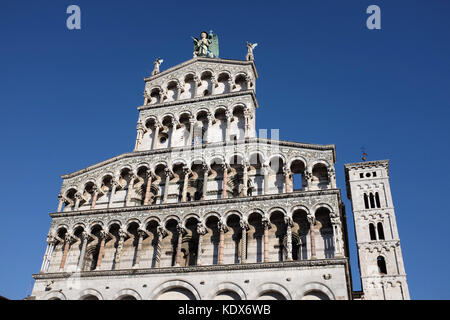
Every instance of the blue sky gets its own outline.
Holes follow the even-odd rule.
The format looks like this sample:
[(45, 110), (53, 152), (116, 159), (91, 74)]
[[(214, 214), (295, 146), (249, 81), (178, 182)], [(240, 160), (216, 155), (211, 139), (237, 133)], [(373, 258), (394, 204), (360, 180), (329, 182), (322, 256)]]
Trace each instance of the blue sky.
[[(192, 58), (191, 35), (196, 36), (202, 30), (214, 30), (219, 36), (221, 58), (244, 59), (246, 52), (245, 41), (258, 42), (254, 57), (259, 74), (256, 91), (260, 107), (256, 114), (257, 128), (280, 129), (280, 139), (321, 144), (335, 144), (337, 152), (336, 174), (346, 206), (348, 220), (354, 290), (360, 289), (351, 207), (346, 197), (343, 164), (360, 161), (361, 146), (365, 146), (369, 160), (390, 159), (391, 186), (411, 296), (415, 299), (450, 299), (448, 236), (450, 213), (445, 204), (448, 198), (450, 173), (445, 164), (449, 157), (450, 82), (449, 1), (355, 1), (226, 1), (222, 3), (181, 1), (3, 1), (0, 5), (0, 121), (2, 182), (0, 186), (0, 210), (2, 225), (0, 236), (0, 294), (17, 300), (31, 293), (33, 282), (31, 274), (39, 271), (45, 249), (45, 238), (51, 221), (48, 213), (56, 210), (62, 174), (74, 171), (133, 149), (136, 135), (137, 106), (142, 104), (143, 78), (151, 72), (155, 57), (163, 57), (162, 70)], [(81, 30), (71, 31), (66, 28), (66, 7), (72, 4), (80, 5), (82, 15)], [(365, 9), (373, 3), (381, 7), (381, 30), (367, 30)]]

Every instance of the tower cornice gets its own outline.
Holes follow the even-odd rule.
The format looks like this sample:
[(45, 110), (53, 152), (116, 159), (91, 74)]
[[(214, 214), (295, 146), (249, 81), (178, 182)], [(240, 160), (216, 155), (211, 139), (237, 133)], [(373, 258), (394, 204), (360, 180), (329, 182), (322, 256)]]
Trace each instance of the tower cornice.
[(222, 64), (245, 65), (250, 65), (252, 68), (256, 78), (258, 77), (258, 75), (254, 61), (238, 60), (228, 59), (214, 58), (196, 57), (189, 60), (174, 66), (163, 71), (155, 75), (149, 77), (145, 77), (144, 80), (146, 82), (154, 80), (166, 75), (181, 68), (188, 66), (197, 62), (218, 63)]

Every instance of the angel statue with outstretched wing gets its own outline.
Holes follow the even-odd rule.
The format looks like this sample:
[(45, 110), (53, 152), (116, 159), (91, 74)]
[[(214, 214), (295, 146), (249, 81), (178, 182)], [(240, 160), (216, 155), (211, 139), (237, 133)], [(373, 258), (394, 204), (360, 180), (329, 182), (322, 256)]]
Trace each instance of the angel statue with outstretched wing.
[(191, 37), (194, 43), (194, 57), (200, 56), (201, 57), (212, 57), (210, 58), (218, 57), (218, 40), (217, 35), (210, 31), (209, 35), (206, 31), (202, 31), (200, 35), (200, 39), (195, 37)]
[(247, 45), (248, 52), (246, 56), (246, 60), (251, 61), (249, 60), (254, 60), (254, 58), (253, 51), (258, 44), (259, 43), (252, 43), (246, 42), (246, 47)]

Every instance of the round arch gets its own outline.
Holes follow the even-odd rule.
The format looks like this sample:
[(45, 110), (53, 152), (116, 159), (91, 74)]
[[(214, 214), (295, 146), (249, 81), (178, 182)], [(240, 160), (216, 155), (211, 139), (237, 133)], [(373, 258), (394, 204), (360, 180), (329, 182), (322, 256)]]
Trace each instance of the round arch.
[(87, 297), (92, 296), (96, 297), (99, 300), (103, 300), (103, 297), (100, 292), (94, 289), (85, 289), (80, 293), (78, 301), (79, 300), (85, 300)]
[(234, 283), (230, 282), (222, 282), (217, 286), (217, 290), (211, 295), (208, 297), (208, 301), (213, 299), (222, 293), (229, 291), (230, 291), (236, 294), (240, 297), (240, 300), (247, 300), (247, 297), (244, 290), (241, 287)]
[[(295, 298), (296, 300), (300, 300), (310, 293), (315, 293), (319, 292), (326, 296), (330, 300), (335, 300), (335, 297), (331, 289), (327, 286), (321, 283), (317, 282), (311, 282), (302, 286), (298, 292), (296, 293)], [(317, 296), (320, 297), (320, 295)]]
[(134, 290), (132, 289), (122, 289), (114, 296), (114, 300), (123, 300), (121, 299), (127, 296), (131, 296), (135, 298), (137, 300), (142, 300), (142, 298), (140, 294)]
[(157, 300), (158, 297), (167, 292), (173, 289), (181, 288), (186, 290), (191, 293), (196, 300), (201, 300), (201, 299), (200, 295), (195, 287), (191, 284), (185, 281), (181, 280), (171, 280), (161, 284), (156, 288), (155, 289), (149, 298), (151, 299), (149, 300)]
[(270, 292), (278, 293), (282, 296), (287, 300), (292, 300), (291, 294), (289, 292), (285, 287), (281, 285), (276, 283), (271, 282), (269, 283), (265, 283), (259, 286), (256, 290), (256, 294), (253, 299), (257, 299), (266, 294)]

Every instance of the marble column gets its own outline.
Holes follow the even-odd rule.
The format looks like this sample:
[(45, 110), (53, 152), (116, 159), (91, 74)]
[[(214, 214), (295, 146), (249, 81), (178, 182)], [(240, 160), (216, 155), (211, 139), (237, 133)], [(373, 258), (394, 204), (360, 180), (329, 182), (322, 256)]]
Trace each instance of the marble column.
[(106, 231), (102, 230), (100, 232), (100, 244), (99, 251), (96, 264), (96, 268), (94, 269), (98, 270), (100, 269), (104, 253), (104, 248), (107, 236), (107, 235)]
[(220, 221), (218, 222), (219, 236), (218, 264), (223, 264), (224, 248), (224, 235), (228, 230), (228, 228), (224, 222)]
[(50, 236), (48, 236), (47, 239), (47, 245), (46, 250), (44, 256), (43, 263), (42, 263), (40, 271), (43, 272), (45, 272), (47, 268), (46, 268), (51, 259), (51, 257), (56, 240), (54, 237)]
[(344, 242), (342, 238), (342, 235), (341, 230), (342, 226), (339, 215), (335, 213), (331, 213), (330, 215), (331, 219), (331, 222), (333, 230), (333, 236), (334, 252), (334, 256), (337, 257), (343, 257), (344, 255)]
[(151, 170), (148, 171), (148, 176), (145, 195), (144, 201), (144, 205), (148, 205), (150, 198), (152, 182), (153, 174)]
[(158, 123), (156, 124), (155, 125), (155, 130), (152, 146), (152, 150), (155, 150), (157, 148), (158, 144), (159, 136), (160, 124)]
[(309, 191), (311, 187), (312, 181), (312, 173), (309, 169), (305, 169), (304, 174), (305, 185), (304, 187), (305, 191)]
[(158, 236), (156, 249), (155, 266), (156, 268), (160, 267), (161, 254), (162, 246), (162, 240), (167, 234), (167, 232), (165, 228), (161, 226), (158, 226), (157, 229), (157, 234)]
[(287, 193), (291, 192), (290, 185), (290, 178), (291, 172), (289, 168), (284, 167), (283, 170), (285, 177), (285, 193)]
[(230, 139), (230, 124), (232, 117), (232, 115), (227, 111), (225, 115), (226, 115), (226, 127), (225, 140), (227, 143)]
[(204, 172), (203, 183), (202, 200), (206, 200), (207, 198), (207, 193), (208, 187), (207, 189), (208, 181), (209, 167), (207, 165), (203, 165), (203, 170)]
[(287, 229), (286, 234), (287, 239), (286, 244), (286, 260), (288, 261), (292, 261), (292, 230), (293, 222), (291, 217), (287, 216), (284, 217)]
[(64, 203), (64, 199), (62, 195), (60, 195), (62, 194), (58, 195), (58, 205), (57, 212), (61, 212), (62, 210), (63, 205)]
[(222, 193), (222, 198), (227, 198), (227, 192), (228, 174), (228, 164), (224, 163), (225, 164), (222, 164), (223, 172), (223, 176)]
[(211, 129), (213, 120), (213, 116), (210, 114), (208, 114), (207, 117), (208, 121), (207, 128), (205, 134), (205, 138), (203, 142), (204, 143), (210, 143)]
[(196, 265), (202, 265), (202, 245), (203, 237), (207, 232), (207, 230), (205, 226), (202, 222), (198, 222), (197, 227), (198, 240), (197, 253), (197, 258)]
[(310, 224), (310, 233), (311, 251), (311, 259), (316, 259), (316, 252), (315, 235), (315, 228), (314, 228), (316, 221), (314, 216), (312, 215), (307, 215), (307, 218)]
[(137, 234), (138, 232), (138, 242), (136, 250), (136, 255), (135, 262), (133, 267), (137, 268), (139, 265), (141, 259), (142, 249), (142, 245), (143, 239), (146, 233), (145, 230), (141, 229), (138, 229)]
[(95, 207), (97, 199), (99, 192), (98, 188), (95, 185), (94, 188), (92, 198), (91, 206), (90, 210), (95, 209)]
[(247, 253), (247, 231), (249, 230), (249, 226), (246, 220), (241, 219), (240, 221), (241, 233), (241, 252), (240, 259), (242, 264), (244, 264), (246, 263)]
[(182, 251), (181, 250), (183, 234), (186, 232), (184, 228), (181, 224), (181, 223), (177, 225), (177, 234), (178, 232), (177, 244), (175, 260), (175, 266), (177, 267), (181, 266)]
[(194, 128), (195, 120), (194, 118), (190, 118), (189, 121), (189, 136), (187, 146), (192, 146), (194, 133)]
[(133, 192), (134, 182), (136, 178), (136, 175), (133, 173), (132, 172), (129, 183), (128, 184), (128, 188), (126, 196), (125, 206), (127, 207), (131, 205), (131, 197)]
[(191, 174), (191, 170), (187, 167), (184, 167), (183, 169), (184, 175), (184, 179), (182, 193), (182, 202), (187, 202), (187, 191), (188, 187), (189, 175)]
[(263, 226), (264, 230), (264, 260), (262, 261), (267, 262), (269, 262), (269, 235), (268, 230), (269, 230), (271, 226), (270, 221), (268, 218), (263, 218), (262, 221)]
[(330, 184), (331, 188), (335, 189), (336, 187), (335, 171), (332, 167), (328, 169), (328, 177)]
[(270, 169), (268, 165), (266, 164), (263, 165), (264, 177), (264, 195), (269, 194), (269, 175)]
[(112, 182), (112, 187), (109, 200), (108, 204), (108, 208), (110, 208), (113, 203), (113, 200), (117, 186), (117, 183), (114, 179)]
[(82, 197), (81, 193), (77, 192), (75, 195), (75, 205), (74, 209), (75, 211), (78, 210), (80, 203), (83, 197)]
[(244, 139), (245, 139), (249, 138), (250, 126), (250, 116), (251, 116), (249, 111), (247, 110), (245, 110), (244, 113)]
[(83, 231), (80, 238), (82, 242), (82, 246), (78, 263), (77, 268), (77, 270), (82, 271), (83, 271), (85, 259), (86, 251), (87, 244), (90, 236), (89, 235), (86, 231)]
[(248, 196), (248, 168), (249, 164), (245, 161), (243, 164), (243, 196), (246, 197)]
[(171, 176), (171, 172), (167, 167), (165, 170), (166, 179), (165, 180), (164, 191), (163, 200), (163, 204), (167, 203), (167, 199), (168, 199), (170, 183)]
[(141, 121), (139, 120), (136, 127), (137, 131), (137, 136), (136, 140), (135, 147), (134, 151), (138, 151), (139, 148), (142, 142), (142, 140), (144, 132), (144, 126), (143, 126)]
[(124, 241), (127, 235), (127, 234), (123, 229), (119, 229), (119, 240), (115, 256), (114, 268), (115, 270), (119, 269), (120, 265), (120, 261), (121, 255), (123, 248)]
[(63, 270), (64, 268), (68, 253), (71, 240), (72, 240), (72, 236), (68, 233), (67, 232), (64, 238), (64, 242), (63, 253), (60, 265), (60, 270)]

